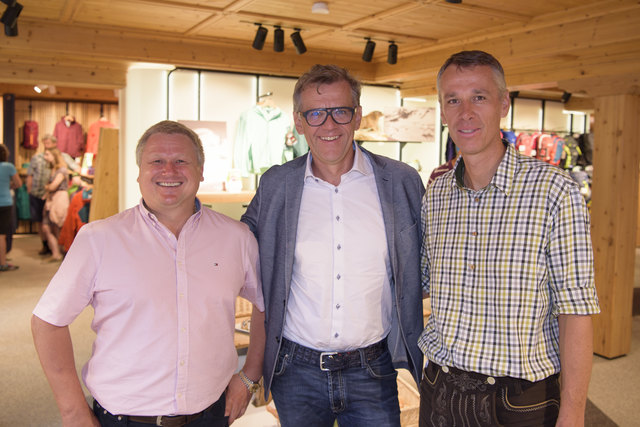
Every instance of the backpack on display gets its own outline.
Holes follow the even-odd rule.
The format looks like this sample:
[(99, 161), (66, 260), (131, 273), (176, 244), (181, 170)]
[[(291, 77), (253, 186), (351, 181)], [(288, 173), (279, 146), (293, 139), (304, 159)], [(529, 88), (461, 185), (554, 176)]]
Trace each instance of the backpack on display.
[(545, 134), (541, 134), (538, 139), (538, 143), (537, 145), (538, 149), (536, 157), (541, 160), (556, 166), (560, 164), (563, 154), (563, 147), (564, 143), (562, 138), (554, 135)]
[(23, 129), (23, 134), (22, 147), (29, 149), (38, 149), (38, 126), (37, 122), (31, 120), (27, 120), (24, 124)]
[(578, 160), (582, 154), (579, 144), (577, 139), (570, 135), (567, 135), (564, 139), (564, 144), (563, 149), (565, 153), (564, 169), (572, 169), (578, 164)]
[(517, 136), (515, 147), (520, 153), (528, 156), (535, 157), (536, 153), (536, 141), (533, 135), (523, 132), (522, 132)]

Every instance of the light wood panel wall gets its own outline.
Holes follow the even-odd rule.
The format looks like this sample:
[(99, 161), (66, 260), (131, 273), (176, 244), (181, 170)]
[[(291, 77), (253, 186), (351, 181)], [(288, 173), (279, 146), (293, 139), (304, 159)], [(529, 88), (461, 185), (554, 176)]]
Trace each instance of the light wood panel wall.
[(38, 123), (40, 140), (46, 134), (53, 134), (56, 123), (67, 113), (75, 116), (77, 122), (82, 125), (85, 138), (90, 125), (97, 121), (100, 117), (101, 106), (105, 117), (118, 128), (118, 105), (78, 102), (42, 101), (16, 100), (15, 105), (15, 161), (16, 167), (20, 169), (24, 163), (28, 163), (33, 155), (44, 150), (42, 144), (35, 150), (23, 148), (20, 143), (22, 139), (22, 130), (25, 120), (33, 120)]
[(101, 128), (99, 144), (99, 154), (94, 165), (95, 171), (93, 196), (92, 197), (89, 221), (92, 221), (105, 218), (118, 213), (119, 181), (119, 133), (118, 129), (108, 128)]

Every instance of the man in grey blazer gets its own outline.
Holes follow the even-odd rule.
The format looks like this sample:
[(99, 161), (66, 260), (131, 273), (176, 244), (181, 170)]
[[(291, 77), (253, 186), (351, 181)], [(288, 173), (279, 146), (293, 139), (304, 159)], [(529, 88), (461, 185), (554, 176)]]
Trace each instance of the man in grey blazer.
[(407, 368), (419, 382), (423, 357), (416, 343), (422, 329), (422, 296), (420, 284), (419, 257), (421, 229), (420, 208), (424, 187), (416, 171), (403, 163), (372, 154), (356, 145), (353, 138), (361, 120), (360, 83), (341, 67), (316, 65), (298, 80), (294, 93), (294, 119), (297, 131), (306, 137), (311, 153), (279, 166), (272, 167), (262, 177), (256, 194), (242, 218), (258, 238), (265, 305), (266, 346), (263, 373), (266, 392), (271, 389), (282, 427), (333, 426), (335, 420), (346, 426), (400, 426), (400, 419), (395, 368)]

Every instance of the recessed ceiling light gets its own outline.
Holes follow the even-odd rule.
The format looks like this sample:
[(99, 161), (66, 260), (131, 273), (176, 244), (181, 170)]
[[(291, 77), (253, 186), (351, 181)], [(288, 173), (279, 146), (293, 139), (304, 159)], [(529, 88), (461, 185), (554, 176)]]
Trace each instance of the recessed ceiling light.
[(312, 8), (312, 13), (317, 14), (329, 14), (329, 10), (328, 5), (326, 2), (322, 1), (317, 1), (313, 3)]

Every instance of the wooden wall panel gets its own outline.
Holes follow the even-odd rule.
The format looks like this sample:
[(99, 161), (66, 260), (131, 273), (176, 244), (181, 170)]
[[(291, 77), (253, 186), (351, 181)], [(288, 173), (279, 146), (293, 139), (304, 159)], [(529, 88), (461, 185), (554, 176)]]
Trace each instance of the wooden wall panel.
[(92, 221), (105, 218), (118, 213), (119, 193), (119, 129), (101, 128), (99, 147), (99, 154), (94, 165), (95, 169), (94, 187), (90, 212), (89, 221)]

